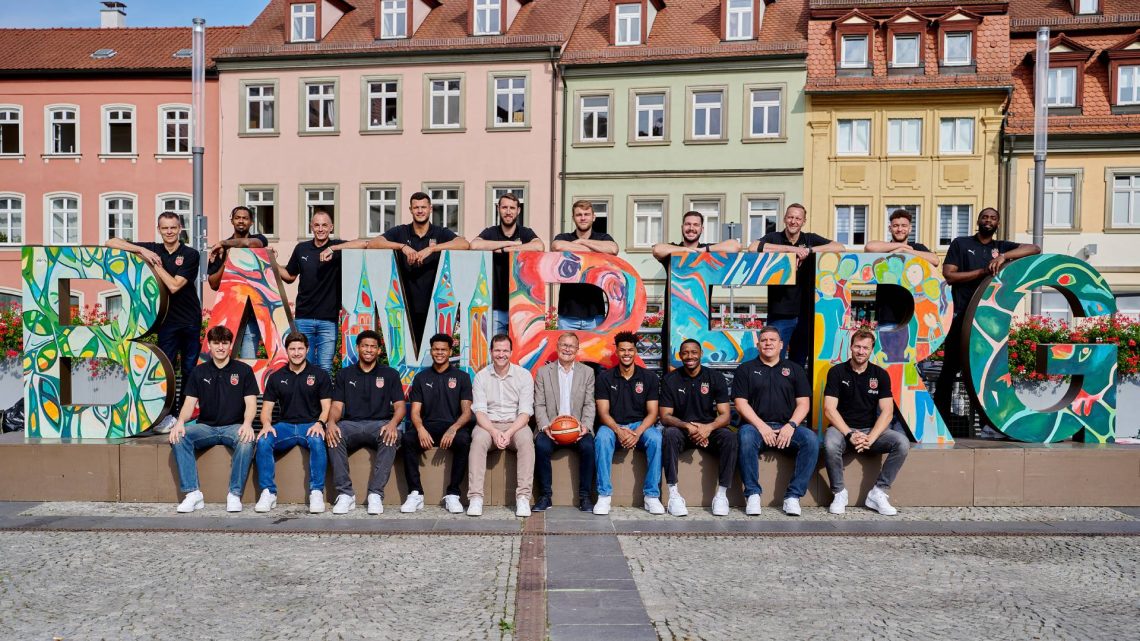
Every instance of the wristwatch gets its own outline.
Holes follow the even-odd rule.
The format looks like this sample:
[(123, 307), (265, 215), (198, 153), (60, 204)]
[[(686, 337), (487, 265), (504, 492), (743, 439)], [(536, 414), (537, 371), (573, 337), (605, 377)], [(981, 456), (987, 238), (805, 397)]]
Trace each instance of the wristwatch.
[(849, 430), (845, 435), (845, 440), (850, 441), (854, 433), (855, 433), (854, 430)]
[(315, 422), (321, 425), (322, 429), (327, 429), (327, 425), (325, 421), (323, 420), (319, 420), (319, 419)]

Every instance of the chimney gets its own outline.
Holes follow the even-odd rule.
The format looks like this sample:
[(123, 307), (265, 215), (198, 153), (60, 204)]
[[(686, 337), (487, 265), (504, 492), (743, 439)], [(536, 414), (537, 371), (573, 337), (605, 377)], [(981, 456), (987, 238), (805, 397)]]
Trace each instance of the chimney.
[(126, 26), (126, 4), (122, 2), (110, 1), (103, 1), (104, 8), (100, 10), (101, 22), (101, 28), (121, 28)]

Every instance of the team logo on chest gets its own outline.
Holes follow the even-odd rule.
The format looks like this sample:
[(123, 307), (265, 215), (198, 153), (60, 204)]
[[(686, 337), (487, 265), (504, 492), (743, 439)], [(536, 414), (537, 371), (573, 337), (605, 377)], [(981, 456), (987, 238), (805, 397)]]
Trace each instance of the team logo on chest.
[(448, 379), (448, 388), (451, 389), (455, 389), (457, 385), (457, 381), (456, 378), (452, 377)]
[(231, 386), (235, 386), (237, 385), (239, 380), (239, 376), (236, 374), (231, 374), (230, 381)]
[(638, 394), (642, 394), (644, 391), (644, 384), (640, 381), (635, 384), (634, 389), (635, 393)]
[(997, 258), (999, 255), (999, 251), (995, 248), (991, 250), (991, 254), (992, 258)]
[(791, 376), (790, 375), (790, 368), (785, 367), (781, 369), (781, 374), (785, 377)]
[(376, 380), (376, 387), (382, 389), (384, 386), (384, 379), (379, 377), (378, 377), (374, 380)]
[(876, 378), (870, 378), (869, 381), (869, 389), (872, 390), (877, 390), (878, 386), (878, 379)]
[(308, 375), (306, 380), (306, 384), (309, 386), (314, 386), (315, 384), (315, 376), (313, 375)]
[(183, 265), (184, 261), (184, 257), (182, 256), (177, 256), (174, 262), (176, 266), (180, 266)]
[(709, 383), (705, 382), (702, 382), (700, 387), (701, 391), (702, 394), (707, 395), (709, 392), (710, 388)]

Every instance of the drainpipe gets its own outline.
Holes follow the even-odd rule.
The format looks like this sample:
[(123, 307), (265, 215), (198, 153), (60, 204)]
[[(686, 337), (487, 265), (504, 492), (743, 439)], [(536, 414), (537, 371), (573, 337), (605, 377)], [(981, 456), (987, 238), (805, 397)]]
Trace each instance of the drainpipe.
[[(552, 73), (551, 96), (551, 137), (550, 160), (551, 164), (550, 183), (550, 233), (552, 238), (557, 234), (559, 229), (558, 222), (560, 209), (556, 191), (558, 177), (557, 173), (564, 171), (564, 165), (560, 166), (562, 171), (556, 173), (555, 169), (558, 156), (558, 144), (561, 138), (557, 129), (557, 109), (555, 108), (560, 77), (557, 60), (558, 59), (557, 47), (550, 47), (550, 61)], [(565, 162), (565, 152), (561, 159)], [(565, 96), (562, 107), (565, 108)], [(562, 182), (563, 189), (565, 185), (563, 177)]]

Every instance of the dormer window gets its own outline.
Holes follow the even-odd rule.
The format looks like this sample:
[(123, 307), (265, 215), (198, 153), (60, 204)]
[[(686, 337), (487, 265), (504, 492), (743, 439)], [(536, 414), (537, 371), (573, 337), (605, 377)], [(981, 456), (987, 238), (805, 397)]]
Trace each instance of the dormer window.
[(1085, 15), (1096, 14), (1100, 12), (1100, 0), (1076, 0), (1076, 13), (1079, 15)]
[(943, 58), (942, 65), (947, 66), (967, 66), (973, 64), (972, 50), (973, 32), (946, 32), (944, 36)]
[(726, 11), (725, 40), (731, 41), (740, 40), (749, 40), (755, 37), (753, 28), (755, 23), (754, 0), (726, 0)]
[(920, 39), (919, 34), (899, 34), (892, 37), (892, 67), (901, 68), (909, 68), (918, 67), (920, 59), (919, 55)]
[(642, 23), (642, 4), (620, 4), (615, 6), (615, 44), (619, 46), (636, 45), (641, 44)]
[(938, 27), (937, 43), (940, 72), (944, 74), (968, 74), (976, 72), (977, 32), (983, 17), (960, 8), (957, 8), (935, 20)]
[[(1047, 74), (1047, 105), (1052, 111), (1052, 115), (1079, 115), (1083, 106), (1083, 94), (1085, 66), (1096, 51), (1062, 33), (1051, 39), (1049, 43), (1050, 67)], [(1026, 56), (1027, 63), (1035, 66), (1037, 62), (1035, 50)]]
[(845, 69), (854, 68), (862, 69), (868, 67), (868, 35), (844, 35), (841, 39), (842, 44), (840, 66)]
[(408, 25), (407, 13), (409, 0), (381, 0), (381, 39), (395, 39), (408, 37), (407, 29)]
[(1112, 114), (1131, 114), (1140, 113), (1140, 31), (1137, 31), (1112, 46), (1105, 49), (1103, 55), (1107, 58), (1108, 64), (1109, 94)]
[(502, 33), (502, 20), (503, 16), (502, 5), (502, 0), (473, 0), (474, 8), (474, 24), (473, 35), (479, 36), (484, 35), (497, 35)]
[(1050, 68), (1048, 73), (1047, 102), (1048, 106), (1052, 108), (1076, 107), (1077, 69), (1071, 66)]
[(873, 65), (874, 30), (877, 20), (855, 9), (834, 21), (835, 37), (833, 47), (837, 76), (871, 76)]
[(291, 42), (316, 42), (317, 15), (317, 3), (295, 3), (290, 6), (291, 22)]

